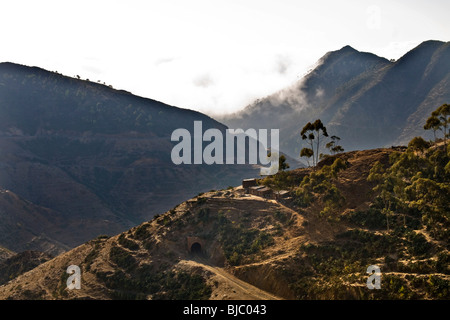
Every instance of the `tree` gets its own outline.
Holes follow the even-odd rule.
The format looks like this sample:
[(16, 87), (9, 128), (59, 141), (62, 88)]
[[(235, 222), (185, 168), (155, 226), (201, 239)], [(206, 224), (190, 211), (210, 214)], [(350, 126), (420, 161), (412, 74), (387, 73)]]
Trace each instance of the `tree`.
[(340, 153), (345, 151), (343, 147), (339, 145), (336, 146), (331, 149), (331, 150), (333, 153), (334, 154)]
[(344, 151), (344, 148), (336, 143), (340, 141), (340, 137), (334, 135), (332, 136), (331, 137), (331, 141), (326, 144), (326, 148), (330, 150), (330, 151), (333, 155)]
[[(319, 154), (321, 139), (321, 135), (328, 138), (328, 134), (326, 128), (320, 119), (318, 119), (313, 123), (308, 122), (303, 128), (300, 134), (303, 140), (307, 140), (311, 148), (308, 149), (312, 151), (304, 151), (304, 157), (312, 152), (312, 155), (307, 158), (313, 157), (313, 166), (316, 166), (319, 160)], [(300, 155), (302, 157), (302, 151)]]
[[(283, 171), (291, 167), (290, 166), (286, 161), (286, 157), (284, 155), (280, 155), (282, 156), (279, 156), (279, 171)], [(271, 156), (271, 152), (269, 152), (268, 155), (269, 159)]]
[(448, 104), (443, 104), (438, 108), (434, 111), (432, 113), (432, 117), (436, 117), (439, 121), (439, 127), (444, 133), (444, 142), (446, 146), (446, 139), (448, 135), (447, 132), (450, 121), (450, 105)]
[(282, 171), (286, 170), (286, 169), (290, 168), (289, 164), (286, 161), (286, 157), (283, 155), (282, 154), (279, 158), (279, 170)]
[(433, 115), (428, 118), (424, 127), (425, 130), (433, 130), (433, 131), (435, 142), (437, 141), (436, 132), (436, 131), (441, 129), (440, 128), (441, 123), (439, 119), (435, 116), (434, 117)]
[(300, 157), (306, 157), (307, 159), (308, 166), (310, 166), (309, 159), (310, 158), (314, 155), (314, 151), (313, 153), (312, 149), (308, 148), (303, 148), (300, 153)]
[(422, 154), (423, 154), (424, 151), (430, 147), (430, 144), (421, 137), (415, 137), (409, 142), (408, 147), (409, 150), (416, 151)]
[(389, 232), (391, 223), (390, 218), (394, 218), (396, 214), (395, 210), (402, 209), (402, 201), (398, 200), (403, 196), (405, 183), (396, 175), (392, 175), (389, 168), (387, 171), (382, 164), (378, 160), (370, 170), (366, 181), (378, 183), (373, 189), (377, 194), (383, 205), (381, 209), (386, 218), (386, 223), (387, 231)]

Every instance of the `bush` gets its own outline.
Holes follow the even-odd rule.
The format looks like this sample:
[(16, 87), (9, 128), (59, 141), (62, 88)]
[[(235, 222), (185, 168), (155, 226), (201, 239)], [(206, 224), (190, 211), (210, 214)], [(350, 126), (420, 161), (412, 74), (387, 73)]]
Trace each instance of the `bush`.
[(150, 231), (148, 229), (148, 225), (146, 224), (142, 224), (144, 225), (139, 226), (136, 230), (134, 234), (134, 238), (138, 240), (143, 240), (150, 237), (151, 235)]
[(202, 208), (198, 211), (197, 216), (199, 221), (206, 222), (210, 219), (209, 218), (210, 213), (209, 208)]
[(436, 271), (440, 273), (449, 274), (450, 274), (450, 255), (446, 253), (442, 252), (438, 254), (438, 255), (436, 263)]
[(274, 242), (272, 235), (254, 228), (250, 229), (245, 228), (242, 224), (235, 226), (230, 223), (228, 219), (223, 216), (219, 225), (219, 240), (222, 245), (225, 255), (230, 265), (239, 265), (244, 257), (253, 254), (260, 252), (264, 248), (273, 244)]
[(113, 273), (109, 272), (100, 272), (96, 274), (97, 278), (105, 284), (107, 288), (112, 289), (110, 293), (111, 298), (115, 299), (136, 300), (146, 299), (148, 295), (152, 295), (152, 300), (205, 300), (210, 297), (212, 290), (206, 283), (202, 276), (195, 274), (190, 274), (185, 272), (167, 271), (167, 266), (160, 266), (159, 270), (155, 270), (153, 266), (149, 265), (143, 265), (131, 274), (128, 274), (120, 270)]
[(117, 266), (122, 268), (126, 270), (130, 270), (136, 267), (137, 263), (135, 258), (127, 251), (119, 247), (112, 247), (110, 251), (110, 255), (109, 256), (112, 262), (114, 262)]
[(288, 215), (284, 212), (280, 212), (282, 211), (277, 210), (274, 214), (275, 219), (279, 221), (284, 224), (285, 223), (288, 221)]
[(134, 241), (128, 239), (125, 235), (126, 234), (121, 234), (118, 239), (118, 243), (122, 246), (126, 248), (134, 251), (139, 249), (139, 245)]
[(98, 242), (85, 258), (83, 262), (86, 264), (85, 269), (87, 271), (89, 271), (92, 263), (97, 257), (99, 253), (100, 249)]
[(433, 276), (429, 276), (429, 278), (427, 282), (426, 291), (430, 294), (432, 298), (439, 299), (448, 299), (448, 298), (450, 294), (450, 281), (435, 275), (431, 275)]
[(422, 234), (413, 232), (410, 232), (408, 238), (410, 244), (408, 248), (411, 254), (420, 256), (425, 255), (428, 253), (432, 246), (431, 245)]
[(347, 162), (337, 157), (331, 166), (327, 165), (323, 166), (319, 171), (313, 172), (307, 176), (305, 176), (300, 184), (295, 191), (295, 203), (301, 207), (306, 207), (312, 203), (316, 199), (317, 195), (322, 195), (323, 193), (322, 200), (326, 206), (320, 215), (328, 216), (344, 204), (345, 200), (338, 188), (331, 181), (336, 178), (338, 172), (348, 167)]
[(385, 275), (382, 279), (381, 287), (382, 293), (386, 298), (391, 299), (399, 299), (404, 300), (413, 298), (414, 293), (410, 289), (406, 280), (400, 277), (393, 275)]
[(386, 218), (384, 214), (378, 209), (374, 208), (370, 208), (365, 211), (358, 211), (354, 212), (344, 217), (349, 221), (357, 225), (362, 227), (366, 227), (370, 229), (384, 229), (386, 226)]

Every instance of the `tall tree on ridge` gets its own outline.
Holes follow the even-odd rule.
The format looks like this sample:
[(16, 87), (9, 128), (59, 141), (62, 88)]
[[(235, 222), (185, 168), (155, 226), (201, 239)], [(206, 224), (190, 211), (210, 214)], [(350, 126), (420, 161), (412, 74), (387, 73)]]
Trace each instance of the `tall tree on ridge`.
[[(320, 145), (321, 141), (320, 136), (328, 137), (328, 134), (326, 128), (320, 119), (318, 119), (313, 123), (308, 122), (303, 128), (300, 134), (303, 140), (307, 140), (311, 148), (303, 148), (301, 151), (300, 156), (308, 156), (308, 159), (311, 155), (313, 159), (313, 166), (316, 166), (319, 160), (319, 155)], [(304, 149), (309, 149), (309, 151)]]

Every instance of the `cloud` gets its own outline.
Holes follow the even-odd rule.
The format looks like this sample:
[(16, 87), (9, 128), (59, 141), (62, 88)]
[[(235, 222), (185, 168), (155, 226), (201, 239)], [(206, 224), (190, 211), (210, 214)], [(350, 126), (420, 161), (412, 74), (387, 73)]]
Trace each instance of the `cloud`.
[(286, 74), (288, 70), (291, 66), (292, 65), (292, 61), (289, 57), (281, 55), (276, 56), (275, 69), (279, 74), (283, 75)]
[(85, 65), (81, 67), (84, 68), (82, 69), (93, 75), (101, 75), (103, 73), (102, 69), (99, 68), (95, 66), (89, 65)]
[(383, 57), (390, 59), (395, 58), (393, 59), (398, 59), (402, 57), (406, 53), (414, 48), (422, 42), (422, 40), (410, 40), (406, 41), (391, 41), (386, 45), (385, 46), (373, 49), (373, 52)]
[(211, 86), (214, 85), (214, 81), (210, 75), (208, 74), (204, 74), (197, 77), (193, 80), (193, 84), (198, 87), (206, 88)]
[(166, 57), (162, 58), (158, 58), (155, 62), (154, 64), (157, 66), (161, 65), (162, 64), (170, 63), (177, 59), (176, 57)]
[(315, 96), (318, 98), (320, 98), (324, 96), (324, 89), (321, 87), (320, 87), (316, 89)]

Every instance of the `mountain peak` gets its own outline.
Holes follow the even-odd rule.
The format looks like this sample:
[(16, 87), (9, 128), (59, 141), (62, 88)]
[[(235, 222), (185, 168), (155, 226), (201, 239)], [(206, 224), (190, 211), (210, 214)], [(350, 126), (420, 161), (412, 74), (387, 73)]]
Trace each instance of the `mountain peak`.
[(405, 57), (408, 53), (413, 52), (420, 50), (434, 50), (445, 44), (446, 42), (441, 41), (437, 40), (426, 40), (428, 41), (424, 41), (412, 49), (407, 53), (406, 52)]
[(425, 40), (427, 41), (423, 41), (418, 47), (422, 46), (431, 45), (439, 46), (445, 43), (445, 42), (438, 40)]
[(358, 51), (349, 45), (347, 45), (343, 47), (339, 50), (337, 51), (340, 52), (358, 52)]
[[(419, 60), (424, 63), (432, 61), (433, 54), (434, 56), (438, 50), (448, 48), (448, 45), (450, 42), (446, 42), (435, 40), (428, 40), (421, 43), (409, 51), (398, 60), (400, 64), (407, 62), (405, 61)], [(442, 70), (446, 70), (448, 68), (443, 67)], [(443, 59), (446, 60), (448, 59)]]

